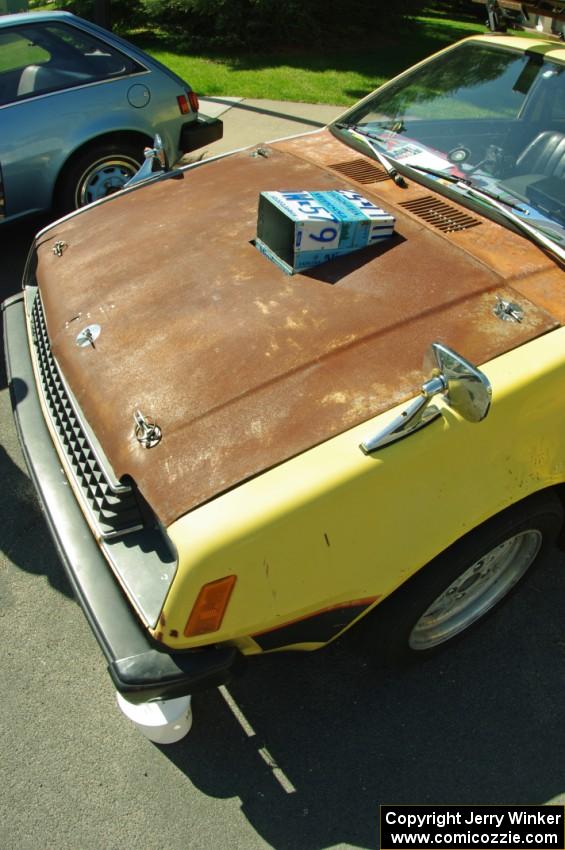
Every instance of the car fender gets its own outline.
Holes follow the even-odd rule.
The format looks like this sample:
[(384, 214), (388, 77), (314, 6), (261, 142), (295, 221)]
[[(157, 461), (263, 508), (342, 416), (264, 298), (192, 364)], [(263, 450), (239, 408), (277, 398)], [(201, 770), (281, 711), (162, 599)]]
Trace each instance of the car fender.
[(167, 529), (179, 553), (179, 568), (163, 609), (162, 619), (168, 624), (164, 642), (179, 648), (203, 643), (202, 638), (185, 638), (183, 632), (199, 590), (207, 583), (231, 574), (238, 576), (220, 631), (210, 635), (211, 642), (232, 641), (249, 653), (248, 637), (363, 600), (366, 612), (461, 537), (501, 511), (536, 492), (565, 482), (565, 459), (562, 448), (565, 411), (556, 389), (565, 378), (565, 328), (560, 328), (491, 361), (482, 367), (493, 387), (492, 410), (482, 423), (467, 423), (445, 405), (440, 418), (405, 439), (365, 457), (358, 446), (362, 440), (400, 410), (392, 410), (335, 437), (249, 481), (180, 518)]

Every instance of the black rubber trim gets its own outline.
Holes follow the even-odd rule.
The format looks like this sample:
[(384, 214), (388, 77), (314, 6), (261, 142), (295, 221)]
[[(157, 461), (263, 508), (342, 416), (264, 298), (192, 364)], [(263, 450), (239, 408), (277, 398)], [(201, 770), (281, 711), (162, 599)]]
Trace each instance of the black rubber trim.
[(223, 137), (223, 122), (219, 119), (199, 118), (195, 121), (184, 124), (181, 130), (180, 136), (179, 149), (185, 153), (193, 151), (218, 140)]
[(5, 351), (11, 399), (17, 431), (29, 472), (39, 497), (50, 531), (76, 597), (107, 660), (109, 672), (117, 689), (133, 701), (182, 696), (226, 683), (241, 668), (243, 659), (238, 650), (232, 647), (207, 648), (174, 653), (161, 650), (141, 625), (112, 573), (89, 528), (65, 476), (45, 422), (37, 393), (27, 336), (23, 293), (3, 303)]
[(326, 643), (342, 631), (357, 617), (371, 605), (367, 603), (358, 605), (345, 606), (322, 612), (298, 621), (264, 633), (251, 635), (255, 642), (264, 650), (270, 650), (298, 643), (315, 642)]

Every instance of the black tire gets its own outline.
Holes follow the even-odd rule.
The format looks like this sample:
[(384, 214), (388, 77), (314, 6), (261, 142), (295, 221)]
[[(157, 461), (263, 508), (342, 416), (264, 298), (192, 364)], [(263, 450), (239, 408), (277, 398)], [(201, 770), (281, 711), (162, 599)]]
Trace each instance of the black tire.
[(374, 610), (358, 627), (362, 647), (381, 668), (396, 668), (421, 662), (450, 646), (472, 627), (498, 606), (550, 553), (563, 523), (563, 506), (553, 491), (535, 495), (504, 511), (467, 535), (435, 559)]
[(100, 198), (118, 191), (138, 170), (143, 160), (143, 148), (130, 143), (117, 144), (107, 143), (87, 149), (69, 162), (62, 173), (58, 189), (57, 206), (61, 213), (71, 211)]

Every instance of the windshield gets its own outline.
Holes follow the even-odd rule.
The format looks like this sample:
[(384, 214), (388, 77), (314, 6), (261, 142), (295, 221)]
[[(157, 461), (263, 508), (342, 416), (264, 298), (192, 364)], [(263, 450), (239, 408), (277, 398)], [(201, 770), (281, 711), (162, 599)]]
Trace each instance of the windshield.
[(507, 47), (479, 42), (466, 42), (426, 63), (381, 90), (343, 117), (334, 127), (348, 143), (388, 157), (398, 166), (405, 164), (422, 170), (429, 179), (439, 180), (454, 191), (464, 192), (466, 182), (508, 205), (514, 213), (561, 245), (565, 244), (565, 76), (563, 65), (543, 56), (553, 46), (532, 42), (533, 50), (524, 52)]

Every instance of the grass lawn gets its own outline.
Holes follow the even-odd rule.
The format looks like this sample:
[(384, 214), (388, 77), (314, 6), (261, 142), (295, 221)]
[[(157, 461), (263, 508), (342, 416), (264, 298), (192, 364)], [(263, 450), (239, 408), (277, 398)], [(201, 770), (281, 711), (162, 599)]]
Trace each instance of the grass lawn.
[[(393, 37), (389, 34), (380, 42), (368, 47), (347, 47), (337, 50), (321, 50), (318, 44), (315, 48), (296, 48), (268, 53), (203, 51), (195, 52), (184, 49), (175, 36), (154, 30), (124, 32), (126, 38), (138, 45), (189, 82), (200, 95), (215, 96), (221, 95), (341, 105), (350, 105), (388, 79), (421, 59), (467, 36), (487, 32), (487, 27), (474, 20), (454, 20), (437, 12), (430, 12), (426, 16), (416, 17)], [(36, 8), (56, 8), (56, 3), (45, 0), (30, 0), (30, 6)]]
[(325, 52), (311, 49), (295, 49), (270, 53), (221, 54), (216, 52), (193, 54), (174, 46), (173, 38), (164, 34), (131, 31), (126, 36), (188, 81), (199, 94), (211, 96), (223, 95), (349, 105), (400, 71), (432, 53), (464, 37), (486, 31), (486, 27), (478, 23), (452, 20), (439, 16), (417, 17), (393, 39), (361, 49), (347, 48)]

